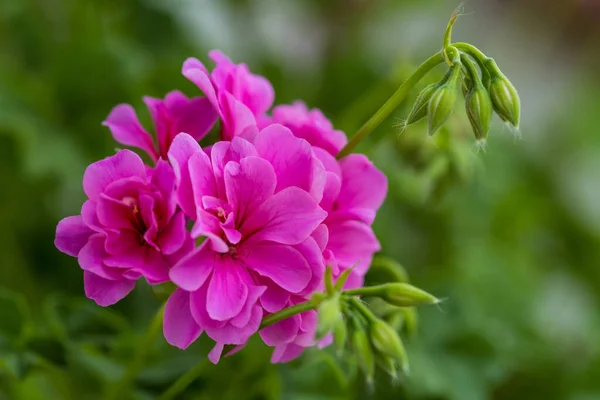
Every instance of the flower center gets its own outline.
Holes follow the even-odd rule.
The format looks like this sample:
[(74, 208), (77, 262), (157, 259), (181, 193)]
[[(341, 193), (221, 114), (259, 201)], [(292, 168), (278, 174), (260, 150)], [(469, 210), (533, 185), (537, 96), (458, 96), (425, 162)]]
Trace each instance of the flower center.
[(131, 208), (132, 216), (131, 221), (135, 229), (142, 234), (147, 230), (146, 225), (143, 219), (140, 211), (139, 204), (137, 199), (133, 197), (127, 196), (122, 199), (124, 204)]

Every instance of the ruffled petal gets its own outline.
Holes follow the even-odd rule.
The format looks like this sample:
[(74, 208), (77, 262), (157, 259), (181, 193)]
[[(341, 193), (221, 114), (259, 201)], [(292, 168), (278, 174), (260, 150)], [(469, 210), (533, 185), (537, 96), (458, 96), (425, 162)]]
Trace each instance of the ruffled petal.
[(141, 149), (148, 153), (153, 160), (157, 160), (158, 158), (151, 135), (142, 127), (132, 106), (128, 104), (121, 104), (114, 107), (107, 118), (102, 124), (108, 127), (111, 132), (114, 139), (118, 142), (127, 146), (133, 146)]
[(84, 271), (84, 288), (86, 296), (94, 301), (101, 306), (109, 306), (119, 301), (132, 291), (135, 285), (135, 281), (126, 279), (114, 280), (109, 280), (101, 277), (90, 272)]
[(121, 150), (116, 154), (94, 163), (87, 167), (83, 179), (83, 186), (85, 194), (94, 201), (103, 192), (107, 186), (116, 181), (123, 178), (135, 177), (146, 180), (146, 168), (141, 158), (136, 154), (129, 150)]
[(71, 256), (76, 257), (80, 251), (86, 244), (89, 238), (94, 232), (86, 225), (82, 216), (78, 215), (64, 218), (57, 224), (56, 233), (54, 244), (60, 251)]
[(180, 289), (176, 289), (169, 298), (166, 303), (164, 312), (163, 329), (164, 336), (168, 343), (181, 349), (185, 349), (199, 337), (202, 332), (202, 330), (192, 316), (190, 308), (190, 293)]

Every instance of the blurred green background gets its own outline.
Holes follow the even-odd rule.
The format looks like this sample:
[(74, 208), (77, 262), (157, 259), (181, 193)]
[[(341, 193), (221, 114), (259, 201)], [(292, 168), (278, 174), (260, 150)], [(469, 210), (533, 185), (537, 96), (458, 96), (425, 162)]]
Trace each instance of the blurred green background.
[[(600, 73), (600, 3), (595, 0), (471, 0), (455, 28), (454, 39), (472, 43), (493, 57), (520, 91), (523, 106), (522, 137), (519, 141), (496, 119), (489, 139), (487, 154), (476, 154), (467, 120), (461, 109), (434, 141), (427, 139), (424, 123), (409, 128), (399, 137), (394, 123), (409, 112), (407, 103), (361, 147), (390, 178), (390, 194), (374, 225), (385, 254), (403, 263), (415, 284), (447, 300), (439, 308), (420, 308), (418, 332), (406, 341), (411, 360), (411, 375), (393, 383), (381, 374), (370, 391), (348, 361), (335, 359), (331, 351), (307, 351), (302, 358), (287, 365), (269, 365), (270, 351), (258, 341), (216, 366), (204, 364), (202, 375), (180, 399), (252, 399), (581, 400), (600, 400)], [(313, 1), (253, 0), (0, 0), (0, 341), (0, 399), (99, 399), (121, 376), (160, 302), (148, 287), (140, 283), (132, 295), (112, 308), (102, 309), (83, 296), (82, 275), (75, 259), (58, 252), (52, 244), (57, 220), (77, 213), (84, 198), (80, 182), (86, 165), (112, 153), (116, 144), (100, 123), (116, 103), (132, 103), (147, 124), (149, 119), (140, 99), (144, 95), (159, 97), (176, 88), (195, 96), (198, 90), (180, 75), (181, 64), (188, 55), (207, 61), (207, 50), (217, 48), (272, 80), (278, 104), (300, 99), (323, 111), (350, 136), (421, 62), (440, 47), (445, 24), (457, 2), (436, 0), (390, 1), (359, 0)], [(204, 359), (212, 344), (203, 338), (185, 352), (169, 347), (162, 338), (150, 347), (148, 360), (123, 399), (153, 399), (186, 371)]]

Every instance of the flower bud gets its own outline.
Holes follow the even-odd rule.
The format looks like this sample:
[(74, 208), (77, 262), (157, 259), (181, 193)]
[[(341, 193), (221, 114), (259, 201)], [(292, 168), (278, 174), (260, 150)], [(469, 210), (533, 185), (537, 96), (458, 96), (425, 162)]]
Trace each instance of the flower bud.
[(517, 91), (510, 81), (501, 73), (494, 61), (491, 58), (488, 62), (488, 69), (491, 74), (491, 79), (489, 89), (489, 94), (495, 111), (503, 121), (508, 122), (516, 128), (518, 128), (520, 120), (520, 100)]
[(419, 94), (405, 122), (405, 126), (413, 124), (419, 121), (427, 116), (428, 104), (432, 95), (440, 85), (439, 83), (435, 83), (425, 87)]
[(398, 377), (396, 364), (393, 359), (387, 356), (378, 353), (375, 358), (376, 360), (376, 364), (385, 372), (392, 378), (392, 381), (396, 380)]
[(351, 338), (351, 344), (353, 349), (359, 366), (366, 376), (367, 377), (367, 381), (372, 382), (374, 377), (375, 367), (375, 358), (371, 344), (367, 335), (363, 329), (354, 329)]
[(318, 308), (318, 323), (316, 335), (317, 340), (321, 339), (334, 329), (339, 320), (342, 319), (340, 306), (339, 295), (335, 295), (331, 297), (324, 299), (320, 304)]
[(396, 282), (382, 285), (383, 291), (382, 299), (395, 306), (400, 307), (410, 307), (423, 304), (436, 304), (440, 302), (436, 297), (418, 288), (407, 283)]
[(339, 318), (334, 327), (333, 328), (333, 337), (337, 352), (339, 357), (342, 355), (345, 347), (347, 335), (347, 331), (346, 322), (343, 318)]
[(431, 136), (437, 132), (441, 126), (445, 123), (452, 113), (454, 109), (457, 97), (457, 93), (459, 86), (459, 79), (461, 71), (461, 66), (457, 63), (451, 67), (451, 74), (447, 81), (436, 89), (429, 100), (428, 107), (429, 135)]
[(370, 336), (374, 348), (383, 355), (390, 357), (399, 365), (403, 371), (408, 371), (408, 360), (407, 355), (401, 340), (396, 331), (387, 324), (380, 320), (376, 320), (371, 325)]
[(466, 111), (474, 133), (477, 140), (486, 140), (491, 123), (493, 112), (493, 107), (491, 99), (487, 91), (481, 82), (473, 87), (466, 97), (465, 102)]

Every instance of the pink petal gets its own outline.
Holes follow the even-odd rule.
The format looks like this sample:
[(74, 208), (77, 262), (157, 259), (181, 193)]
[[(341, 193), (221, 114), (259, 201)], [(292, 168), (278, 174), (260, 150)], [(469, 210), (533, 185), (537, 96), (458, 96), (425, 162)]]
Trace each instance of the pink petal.
[(208, 155), (201, 151), (202, 152), (196, 152), (189, 160), (188, 165), (191, 182), (193, 190), (194, 202), (196, 210), (202, 208), (202, 197), (207, 196), (216, 196), (217, 194), (215, 179), (210, 159), (209, 159)]
[(249, 324), (252, 313), (252, 309), (257, 303), (259, 299), (265, 291), (266, 287), (264, 286), (249, 286), (248, 298), (244, 307), (241, 312), (229, 321), (230, 324), (238, 328), (242, 328)]
[(304, 350), (304, 348), (292, 343), (281, 345), (276, 347), (273, 353), (271, 360), (272, 363), (285, 363), (290, 361), (300, 356)]
[(175, 253), (183, 246), (189, 234), (186, 228), (186, 223), (184, 214), (178, 211), (175, 215), (163, 230), (158, 235), (157, 243), (163, 254), (168, 255)]
[(166, 303), (164, 312), (163, 329), (164, 336), (168, 343), (181, 349), (185, 349), (199, 337), (202, 332), (202, 330), (192, 316), (190, 308), (190, 293), (180, 289), (176, 289), (169, 298)]
[(208, 358), (210, 362), (216, 365), (220, 360), (222, 353), (224, 349), (224, 344), (222, 343), (216, 343), (215, 345), (208, 354)]
[(232, 318), (241, 311), (248, 297), (248, 287), (242, 276), (243, 272), (240, 264), (228, 258), (221, 258), (216, 261), (213, 273), (208, 287), (207, 298), (207, 311), (209, 316), (213, 319), (223, 321)]
[(175, 187), (175, 175), (173, 170), (168, 161), (161, 159), (157, 163), (152, 173), (151, 180), (152, 185), (159, 190), (164, 199), (167, 203), (167, 213), (166, 218), (170, 219), (175, 212), (176, 204), (174, 191)]
[(231, 161), (238, 162), (244, 158), (257, 155), (256, 150), (252, 144), (245, 139), (235, 137), (231, 142), (221, 141), (214, 144), (211, 149), (211, 157), (212, 167), (216, 182), (218, 183), (217, 192), (220, 197), (225, 197), (224, 170), (226, 164)]
[(345, 268), (351, 267), (356, 265), (357, 272), (364, 272), (370, 264), (371, 259), (374, 253), (380, 250), (380, 245), (371, 228), (366, 224), (356, 221), (346, 221), (341, 223), (337, 223), (329, 225), (330, 237), (328, 247), (334, 254), (338, 263)]
[(238, 345), (246, 343), (250, 336), (256, 333), (261, 323), (263, 313), (261, 306), (257, 304), (252, 307), (251, 315), (248, 324), (241, 328), (236, 327), (228, 323), (218, 329), (213, 330), (207, 328), (206, 332), (209, 337), (218, 342), (229, 344), (234, 344)]
[(94, 301), (101, 306), (109, 306), (116, 303), (123, 298), (133, 290), (136, 281), (126, 279), (116, 280), (108, 280), (98, 276), (90, 272), (84, 271), (84, 288), (86, 296)]
[(265, 344), (269, 346), (275, 346), (292, 342), (298, 333), (299, 327), (300, 317), (296, 315), (269, 326), (259, 331), (261, 337)]
[(196, 249), (187, 256), (182, 259), (174, 266), (169, 270), (169, 276), (172, 281), (181, 288), (188, 291), (194, 291), (199, 289), (204, 283), (212, 271), (215, 264), (215, 260), (216, 254), (205, 244)]
[(313, 232), (311, 235), (312, 237), (316, 242), (321, 252), (323, 252), (325, 249), (327, 245), (329, 238), (329, 231), (326, 224), (320, 224)]
[(211, 318), (207, 312), (207, 290), (208, 284), (203, 284), (198, 290), (190, 292), (190, 308), (193, 317), (200, 327), (205, 330), (215, 330), (224, 327), (227, 323), (227, 321), (218, 321)]
[(64, 218), (57, 224), (56, 233), (54, 244), (60, 251), (71, 256), (76, 257), (80, 251), (85, 245), (93, 232), (85, 223), (82, 216), (78, 215)]
[[(310, 144), (305, 140), (294, 137), (290, 130), (280, 124), (273, 124), (262, 130), (257, 137), (254, 143), (260, 156), (269, 161), (272, 165), (277, 177), (277, 192), (287, 187), (295, 186), (310, 192), (317, 201), (321, 200), (325, 178), (323, 165), (314, 158)], [(314, 184), (316, 191), (312, 191)], [(318, 168), (322, 171), (313, 171)], [(320, 178), (324, 182), (319, 182)]]
[(272, 313), (279, 311), (286, 306), (288, 302), (290, 297), (290, 293), (281, 288), (280, 286), (276, 285), (270, 280), (266, 285), (265, 293), (261, 296), (260, 301), (262, 306), (267, 312)]
[(138, 155), (129, 150), (121, 150), (115, 155), (94, 163), (87, 167), (83, 179), (83, 185), (84, 191), (89, 198), (93, 200), (97, 198), (105, 189), (110, 184), (122, 178), (137, 177), (141, 179), (146, 179), (146, 169), (142, 160)]
[(81, 213), (84, 223), (93, 230), (97, 232), (101, 232), (104, 230), (97, 218), (96, 207), (97, 209), (97, 203), (93, 200), (86, 200), (82, 206)]
[(222, 140), (230, 140), (234, 137), (239, 136), (248, 129), (256, 126), (256, 120), (254, 115), (248, 107), (229, 93), (225, 92), (218, 93), (219, 102), (221, 106), (222, 119), (224, 126), (222, 134)]
[(175, 138), (172, 143), (168, 153), (168, 157), (174, 172), (176, 179), (178, 202), (185, 214), (192, 219), (196, 219), (196, 208), (194, 200), (194, 195), (188, 166), (188, 162), (194, 153), (202, 153), (201, 149), (199, 145), (192, 137), (185, 133), (180, 133)]
[(188, 58), (184, 63), (182, 69), (182, 73), (185, 77), (198, 86), (198, 87), (205, 95), (216, 111), (221, 109), (217, 100), (217, 94), (206, 69), (201, 62), (194, 58)]
[(110, 256), (104, 259), (104, 263), (108, 266), (119, 268), (128, 269), (141, 274), (152, 284), (162, 283), (168, 280), (169, 266), (163, 256), (153, 248), (146, 246), (141, 246), (125, 253), (117, 255)]
[(275, 174), (271, 165), (267, 161), (257, 157), (248, 157), (241, 160), (239, 164), (234, 162), (229, 162), (225, 167), (224, 173), (225, 185), (228, 201), (232, 206), (238, 224), (249, 216), (274, 193), (276, 182)]
[(337, 175), (331, 172), (326, 172), (326, 181), (325, 185), (322, 199), (320, 205), (323, 209), (329, 212), (334, 209), (334, 205), (338, 198), (341, 188), (342, 183), (341, 178)]
[(296, 187), (289, 187), (277, 193), (264, 202), (253, 214), (248, 217), (240, 231), (245, 235), (254, 232), (253, 241), (272, 241), (284, 244), (297, 244), (305, 240), (325, 218), (327, 214), (308, 193)]
[(267, 277), (284, 289), (293, 293), (297, 293), (304, 289), (312, 277), (312, 271), (306, 260), (299, 251), (289, 246), (272, 243), (253, 243), (246, 248), (240, 251), (247, 251), (244, 260), (246, 265), (263, 276)]
[(133, 210), (131, 206), (127, 205), (120, 200), (116, 200), (102, 193), (96, 201), (96, 213), (99, 223), (104, 227), (118, 229), (135, 229), (131, 222), (131, 218), (133, 214)]
[[(370, 210), (377, 210), (383, 202), (387, 193), (387, 177), (371, 163), (366, 156), (359, 154), (352, 154), (339, 161), (342, 168), (343, 179), (341, 190), (338, 198), (338, 202), (340, 209), (364, 208)], [(374, 214), (371, 214), (370, 219), (362, 221), (368, 224), (373, 223)]]
[(188, 100), (181, 92), (175, 91), (168, 94), (164, 100), (169, 110), (176, 119), (176, 133), (183, 132), (187, 133), (197, 140), (201, 140), (211, 129), (218, 117), (218, 113), (208, 98), (204, 97), (196, 97)]
[(96, 234), (91, 236), (86, 244), (79, 253), (78, 260), (80, 266), (83, 270), (103, 278), (111, 280), (119, 279), (122, 275), (119, 271), (105, 265), (104, 261), (107, 256), (104, 247), (105, 238), (100, 234)]
[(299, 294), (310, 296), (315, 291), (323, 288), (323, 280), (325, 269), (325, 261), (322, 252), (317, 243), (312, 237), (308, 237), (304, 242), (294, 246), (302, 255), (302, 256), (308, 263), (311, 273), (311, 278), (304, 289)]
[(109, 128), (115, 140), (122, 144), (139, 148), (148, 153), (153, 160), (159, 159), (150, 135), (141, 125), (132, 106), (127, 104), (120, 104), (113, 108), (106, 120), (101, 124)]

